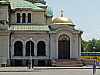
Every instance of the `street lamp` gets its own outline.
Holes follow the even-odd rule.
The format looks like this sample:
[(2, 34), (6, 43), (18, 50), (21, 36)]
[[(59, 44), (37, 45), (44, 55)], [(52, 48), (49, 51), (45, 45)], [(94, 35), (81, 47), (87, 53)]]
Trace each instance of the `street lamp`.
[(96, 47), (94, 46), (93, 45), (93, 49), (95, 53), (95, 58), (93, 68), (93, 75), (95, 75), (96, 71), (96, 52), (95, 51)]
[(29, 63), (30, 61), (29, 65), (29, 69), (33, 68), (32, 67), (32, 61), (31, 50), (31, 42), (32, 38), (30, 38), (30, 59)]
[(96, 61), (96, 50), (95, 52), (96, 46), (96, 40), (94, 39), (92, 39), (92, 48), (94, 52), (95, 59)]
[(93, 49), (95, 54), (94, 53), (95, 59), (96, 62), (96, 52), (95, 51), (96, 47), (94, 45)]
[(93, 75), (95, 75), (96, 71), (96, 58), (97, 60), (96, 55), (96, 50), (95, 52), (96, 46), (96, 40), (94, 39), (93, 38), (92, 43), (93, 49), (95, 53), (94, 55), (95, 57), (93, 68)]

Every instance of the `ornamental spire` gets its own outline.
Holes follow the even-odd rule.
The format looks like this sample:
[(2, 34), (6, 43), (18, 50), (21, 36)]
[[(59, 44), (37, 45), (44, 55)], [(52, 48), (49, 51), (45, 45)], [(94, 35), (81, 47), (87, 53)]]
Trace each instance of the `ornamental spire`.
[(61, 17), (65, 16), (64, 15), (64, 10), (62, 8), (61, 13)]

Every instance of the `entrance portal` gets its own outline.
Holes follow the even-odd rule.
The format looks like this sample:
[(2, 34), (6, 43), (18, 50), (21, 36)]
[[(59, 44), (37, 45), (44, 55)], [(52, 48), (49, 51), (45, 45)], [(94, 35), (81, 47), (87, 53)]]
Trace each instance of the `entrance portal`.
[(60, 36), (58, 40), (58, 59), (70, 59), (70, 40), (69, 36), (68, 36), (64, 34)]

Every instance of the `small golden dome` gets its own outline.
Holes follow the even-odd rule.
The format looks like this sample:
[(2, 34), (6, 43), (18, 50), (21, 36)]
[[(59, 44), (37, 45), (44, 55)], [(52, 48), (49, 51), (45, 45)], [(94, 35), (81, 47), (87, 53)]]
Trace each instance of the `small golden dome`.
[(73, 23), (71, 19), (69, 18), (67, 18), (63, 17), (63, 10), (61, 10), (61, 17), (54, 18), (53, 21), (54, 24), (59, 24), (64, 25), (62, 24), (69, 25), (73, 25)]
[(54, 24), (66, 24), (73, 25), (73, 23), (71, 19), (70, 18), (60, 17), (56, 17), (58, 18), (54, 18), (53, 21)]

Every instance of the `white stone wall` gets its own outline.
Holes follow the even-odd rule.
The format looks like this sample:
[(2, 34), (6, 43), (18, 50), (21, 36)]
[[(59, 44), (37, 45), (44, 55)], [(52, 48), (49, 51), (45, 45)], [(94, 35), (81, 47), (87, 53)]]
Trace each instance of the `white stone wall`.
[(81, 37), (79, 33), (75, 33), (73, 36), (74, 41), (73, 39), (74, 43), (73, 42), (74, 47), (72, 48), (74, 48), (73, 51), (73, 57), (78, 58), (80, 58), (81, 46)]
[(9, 55), (8, 56), (9, 51), (8, 53), (9, 47), (9, 37), (8, 33), (4, 32), (5, 33), (0, 33), (0, 64), (6, 64), (7, 62), (8, 57)]
[(79, 42), (78, 34), (73, 34), (73, 47), (72, 54), (72, 58), (79, 58), (79, 53), (78, 55), (79, 48), (79, 44), (78, 40)]
[(79, 34), (79, 58), (81, 55), (81, 42), (82, 38), (81, 40), (81, 34)]
[(0, 5), (0, 20), (7, 20), (7, 22), (9, 17), (8, 10), (8, 6), (4, 5), (5, 6), (1, 5), (3, 6)]
[(15, 13), (11, 13), (10, 16), (10, 22), (11, 24), (15, 24), (16, 22), (16, 14)]
[(50, 45), (51, 47), (50, 48), (51, 52), (50, 50), (51, 54), (51, 57), (49, 58), (53, 59), (57, 59), (58, 58), (57, 49), (57, 45), (56, 34), (51, 34), (51, 40)]
[(47, 17), (43, 16), (46, 14), (43, 12), (32, 12), (32, 24), (40, 24), (38, 25), (46, 24), (46, 20), (44, 19)]

